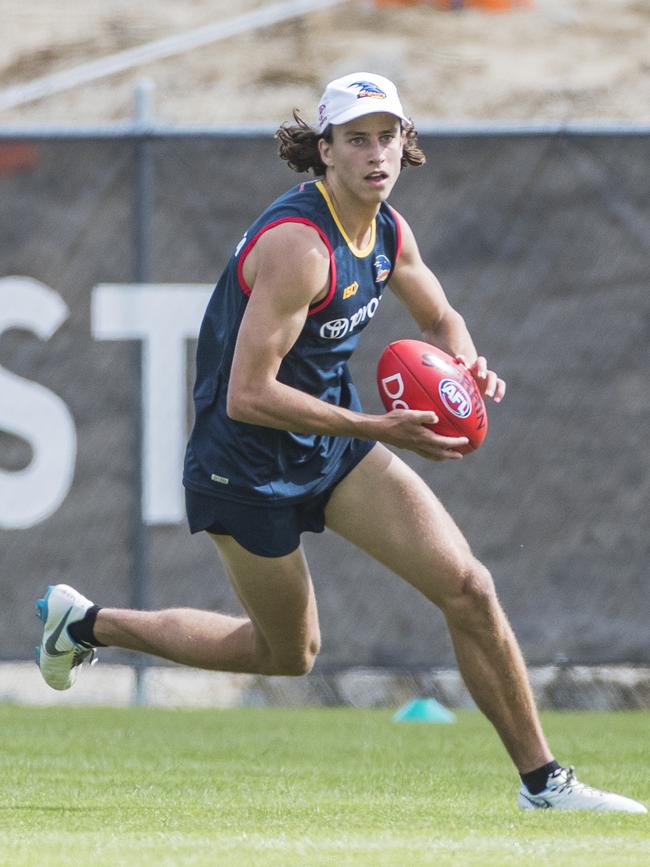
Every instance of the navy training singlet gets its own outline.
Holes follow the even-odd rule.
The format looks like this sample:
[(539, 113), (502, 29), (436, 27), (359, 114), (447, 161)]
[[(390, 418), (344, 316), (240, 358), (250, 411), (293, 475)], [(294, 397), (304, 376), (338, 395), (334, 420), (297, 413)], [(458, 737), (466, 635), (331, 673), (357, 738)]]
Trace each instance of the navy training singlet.
[(261, 234), (283, 222), (298, 222), (314, 227), (330, 252), (330, 284), (326, 298), (312, 304), (300, 335), (280, 366), (278, 380), (330, 403), (357, 411), (362, 409), (347, 364), (362, 331), (374, 315), (401, 250), (400, 226), (392, 209), (383, 202), (372, 225), (371, 238), (363, 251), (355, 247), (345, 234), (322, 181), (308, 181), (293, 188), (274, 201), (248, 229), (228, 263), (211, 296), (200, 329), (197, 353), (197, 374), (194, 390), (195, 422), (186, 451), (183, 484), (191, 490), (246, 502), (299, 501), (321, 492), (339, 473), (350, 438), (294, 433), (232, 420), (226, 413), (227, 390), (236, 340), (250, 291), (243, 278), (243, 262)]

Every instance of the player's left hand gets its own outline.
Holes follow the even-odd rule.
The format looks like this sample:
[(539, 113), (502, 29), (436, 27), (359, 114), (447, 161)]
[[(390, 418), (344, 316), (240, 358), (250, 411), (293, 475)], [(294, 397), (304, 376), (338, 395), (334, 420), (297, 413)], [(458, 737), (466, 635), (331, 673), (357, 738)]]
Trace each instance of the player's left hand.
[(459, 355), (454, 358), (466, 367), (473, 376), (477, 383), (482, 396), (486, 396), (492, 398), (497, 404), (501, 401), (505, 395), (506, 389), (506, 384), (504, 380), (498, 377), (496, 373), (488, 368), (486, 359), (482, 356), (477, 357), (473, 364), (469, 365), (463, 355)]

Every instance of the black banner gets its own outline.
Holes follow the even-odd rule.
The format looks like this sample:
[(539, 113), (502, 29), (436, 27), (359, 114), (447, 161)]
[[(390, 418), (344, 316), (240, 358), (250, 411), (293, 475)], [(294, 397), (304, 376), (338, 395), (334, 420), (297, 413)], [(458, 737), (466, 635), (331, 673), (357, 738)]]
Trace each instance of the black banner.
[[(488, 407), (490, 432), (480, 451), (458, 463), (436, 464), (403, 454), (440, 496), (490, 570), (529, 662), (543, 663), (562, 655), (576, 662), (650, 662), (648, 624), (650, 365), (650, 214), (647, 207), (650, 140), (642, 136), (504, 136), (424, 137), (425, 167), (405, 170), (391, 201), (412, 225), (426, 260), (469, 325), (480, 351), (509, 383), (504, 404)], [(12, 159), (0, 160), (0, 584), (3, 606), (0, 658), (27, 658), (39, 635), (32, 604), (48, 583), (69, 582), (102, 605), (131, 605), (135, 547), (144, 543), (152, 607), (182, 605), (240, 611), (208, 538), (190, 537), (184, 524), (180, 464), (191, 413), (194, 339), (209, 290), (244, 230), (265, 204), (300, 178), (278, 161), (271, 138), (170, 139), (149, 142), (155, 202), (150, 217), (150, 276), (146, 284), (136, 284), (136, 147), (134, 141), (50, 141), (18, 146), (0, 143)], [(323, 640), (322, 667), (361, 665), (429, 667), (454, 663), (442, 616), (398, 579), (335, 536), (305, 536), (319, 604)], [(375, 363), (388, 341), (420, 335), (396, 299), (387, 292), (353, 362), (354, 374), (367, 410), (383, 412), (375, 384)]]

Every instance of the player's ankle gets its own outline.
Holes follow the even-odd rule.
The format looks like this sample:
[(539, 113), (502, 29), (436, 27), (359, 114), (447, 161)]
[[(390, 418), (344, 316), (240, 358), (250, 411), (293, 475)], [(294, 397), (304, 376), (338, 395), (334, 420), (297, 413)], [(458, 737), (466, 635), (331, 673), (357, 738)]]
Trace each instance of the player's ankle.
[(522, 782), (531, 794), (537, 794), (542, 791), (546, 786), (549, 775), (560, 768), (560, 764), (554, 759), (532, 771), (520, 775)]
[(95, 622), (101, 606), (93, 605), (87, 611), (82, 619), (73, 623), (68, 626), (68, 633), (73, 640), (78, 643), (88, 647), (102, 647), (107, 646), (96, 638), (94, 631)]

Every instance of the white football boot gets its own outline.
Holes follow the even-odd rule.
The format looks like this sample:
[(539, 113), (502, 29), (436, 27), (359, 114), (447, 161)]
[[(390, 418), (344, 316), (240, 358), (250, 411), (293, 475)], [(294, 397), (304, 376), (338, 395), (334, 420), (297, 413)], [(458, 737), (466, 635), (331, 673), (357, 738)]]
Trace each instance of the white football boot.
[(36, 660), (42, 675), (48, 685), (57, 690), (65, 690), (71, 687), (77, 678), (78, 666), (85, 662), (92, 664), (96, 661), (95, 649), (74, 641), (69, 635), (67, 627), (83, 618), (88, 610), (94, 603), (68, 585), (60, 584), (49, 586), (45, 596), (36, 602), (37, 615), (43, 622), (43, 633), (40, 646), (35, 648)]
[(537, 794), (531, 794), (525, 786), (519, 790), (518, 805), (520, 809), (548, 809), (638, 813), (647, 813), (646, 806), (629, 798), (616, 794), (601, 791), (579, 782), (575, 775), (573, 767), (559, 769), (549, 775), (545, 789)]

